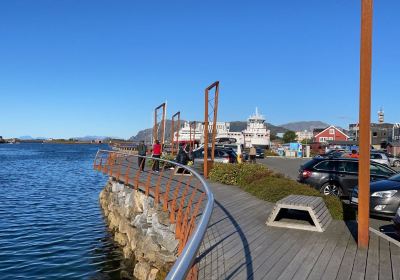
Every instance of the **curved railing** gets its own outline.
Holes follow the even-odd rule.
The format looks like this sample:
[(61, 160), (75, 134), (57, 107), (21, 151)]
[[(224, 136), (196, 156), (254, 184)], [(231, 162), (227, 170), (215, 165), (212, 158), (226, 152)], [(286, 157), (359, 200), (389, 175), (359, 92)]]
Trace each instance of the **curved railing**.
[[(212, 213), (214, 201), (213, 194), (202, 176), (190, 167), (176, 163), (172, 161), (150, 157), (145, 157), (117, 151), (99, 150), (96, 155), (94, 163), (94, 169), (102, 172), (125, 184), (143, 192), (148, 196), (153, 196), (155, 205), (170, 213), (170, 222), (176, 225), (176, 238), (179, 242), (177, 254), (178, 258), (169, 273), (166, 279), (197, 279), (197, 266), (193, 265), (202, 242)], [(159, 172), (154, 170), (156, 161), (159, 161)]]

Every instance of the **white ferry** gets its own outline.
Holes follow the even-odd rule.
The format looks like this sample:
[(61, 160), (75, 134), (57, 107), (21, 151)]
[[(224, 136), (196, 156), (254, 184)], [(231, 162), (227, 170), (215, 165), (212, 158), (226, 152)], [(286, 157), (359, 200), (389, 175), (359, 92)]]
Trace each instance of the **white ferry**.
[[(249, 117), (247, 123), (247, 127), (245, 130), (237, 132), (230, 131), (230, 122), (217, 122), (217, 131), (216, 140), (229, 139), (238, 144), (243, 144), (247, 147), (255, 146), (262, 147), (270, 147), (270, 131), (266, 129), (265, 119), (258, 111), (257, 107), (255, 114)], [(195, 127), (190, 128), (189, 122), (185, 122), (179, 132), (179, 143), (188, 143), (192, 141), (196, 144), (200, 144), (204, 143), (204, 124), (201, 122), (196, 122)], [(209, 132), (211, 132), (212, 126), (212, 122), (209, 123)], [(177, 137), (176, 132), (174, 136), (176, 142)]]

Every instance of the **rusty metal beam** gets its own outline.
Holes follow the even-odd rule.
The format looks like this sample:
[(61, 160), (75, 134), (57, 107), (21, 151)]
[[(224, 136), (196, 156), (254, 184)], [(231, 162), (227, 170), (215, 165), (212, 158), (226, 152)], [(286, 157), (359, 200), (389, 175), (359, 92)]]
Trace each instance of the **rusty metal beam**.
[(358, 182), (359, 186), (358, 203), (358, 246), (362, 248), (368, 247), (369, 239), (370, 186), (370, 133), (371, 111), (371, 75), (372, 53), (372, 27), (373, 5), (373, 0), (362, 0), (361, 15), (361, 36), (360, 59), (360, 93), (359, 126), (359, 151), (360, 155), (359, 162), (359, 177)]
[(176, 148), (177, 152), (179, 148), (179, 138), (180, 120), (180, 111), (179, 111), (173, 115), (171, 119), (171, 152), (173, 156), (175, 152), (175, 141), (174, 137), (175, 129), (175, 117), (177, 117), (177, 140), (176, 138), (177, 146), (177, 150)]
[[(215, 143), (216, 131), (216, 127), (218, 107), (219, 85), (219, 81), (216, 81), (205, 89), (205, 110), (204, 133), (204, 177), (208, 179), (208, 175), (213, 163), (214, 159)], [(208, 155), (209, 133), (208, 129), (209, 125), (209, 105), (210, 101), (209, 96), (209, 91), (213, 89), (215, 87), (214, 95), (213, 118), (213, 123), (211, 139), (211, 161), (208, 160)]]
[[(155, 108), (154, 113), (154, 117), (153, 136), (153, 140), (159, 140), (161, 145), (161, 149), (163, 149), (164, 145), (165, 137), (165, 121), (166, 107), (166, 103), (162, 103), (162, 104)], [(159, 131), (158, 116), (158, 112), (161, 108), (162, 110), (161, 129), (161, 134), (159, 138)]]

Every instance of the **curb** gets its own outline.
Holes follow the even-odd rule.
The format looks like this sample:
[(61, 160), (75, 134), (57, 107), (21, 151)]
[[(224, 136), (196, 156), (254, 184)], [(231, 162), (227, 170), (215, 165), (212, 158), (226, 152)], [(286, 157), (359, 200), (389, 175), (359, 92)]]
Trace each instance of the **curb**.
[(400, 242), (390, 237), (385, 234), (384, 234), (377, 230), (370, 227), (369, 226), (369, 230), (382, 238), (398, 246), (399, 248), (400, 246)]

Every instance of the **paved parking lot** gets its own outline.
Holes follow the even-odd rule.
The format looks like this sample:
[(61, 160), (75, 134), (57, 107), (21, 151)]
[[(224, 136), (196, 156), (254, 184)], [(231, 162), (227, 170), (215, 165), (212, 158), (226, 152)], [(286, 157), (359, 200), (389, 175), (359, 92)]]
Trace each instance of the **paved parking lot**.
[(295, 158), (271, 157), (268, 157), (264, 159), (257, 159), (257, 162), (265, 165), (271, 169), (279, 173), (281, 173), (292, 179), (296, 179), (298, 175), (298, 171), (301, 165), (311, 159)]

